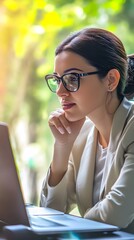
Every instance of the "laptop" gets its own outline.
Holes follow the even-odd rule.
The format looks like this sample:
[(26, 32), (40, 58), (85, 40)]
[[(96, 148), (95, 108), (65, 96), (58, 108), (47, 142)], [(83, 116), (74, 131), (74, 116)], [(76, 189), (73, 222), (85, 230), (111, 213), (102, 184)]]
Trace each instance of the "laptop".
[(33, 206), (27, 206), (25, 205), (18, 176), (12, 149), (9, 133), (9, 129), (7, 123), (0, 123), (0, 226), (9, 225), (22, 225), (26, 226), (30, 229), (37, 234), (45, 235), (46, 234), (53, 234), (73, 232), (78, 233), (104, 232), (115, 231), (120, 229), (115, 226), (86, 219), (68, 214), (64, 214), (64, 213), (53, 209)]

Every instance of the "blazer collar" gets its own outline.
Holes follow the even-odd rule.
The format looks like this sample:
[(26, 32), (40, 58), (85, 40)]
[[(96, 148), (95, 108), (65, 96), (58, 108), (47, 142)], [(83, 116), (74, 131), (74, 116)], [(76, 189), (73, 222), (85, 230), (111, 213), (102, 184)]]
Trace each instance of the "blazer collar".
[(129, 115), (132, 105), (131, 101), (130, 103), (126, 98), (124, 98), (119, 106), (116, 111), (114, 116), (113, 121), (110, 137), (109, 145), (108, 150), (111, 151), (115, 151), (115, 150), (120, 139), (120, 137), (123, 131), (126, 124), (125, 124)]

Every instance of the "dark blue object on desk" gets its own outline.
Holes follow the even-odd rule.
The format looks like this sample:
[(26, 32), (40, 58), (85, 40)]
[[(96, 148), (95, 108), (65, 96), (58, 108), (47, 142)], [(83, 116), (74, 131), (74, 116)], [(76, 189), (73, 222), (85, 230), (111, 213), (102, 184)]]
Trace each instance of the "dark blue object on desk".
[(134, 240), (134, 234), (130, 234), (122, 231), (116, 231), (112, 233), (110, 232), (106, 232), (88, 233), (83, 233), (79, 234), (73, 233), (64, 234), (58, 235), (60, 234), (55, 235), (51, 235), (51, 233), (48, 235), (44, 236), (36, 235), (30, 228), (23, 225), (14, 225), (10, 226), (7, 226), (3, 228), (3, 237), (5, 238), (0, 239), (1, 240), (70, 240), (68, 239), (77, 240), (99, 240), (97, 239), (106, 240), (113, 240), (111, 239), (117, 240), (121, 240), (119, 239), (126, 240)]

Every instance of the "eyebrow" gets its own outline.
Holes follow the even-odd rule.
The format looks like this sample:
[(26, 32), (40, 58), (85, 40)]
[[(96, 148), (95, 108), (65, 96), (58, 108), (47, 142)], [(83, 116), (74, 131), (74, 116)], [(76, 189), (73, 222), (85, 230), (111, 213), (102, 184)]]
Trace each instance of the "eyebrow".
[[(63, 72), (65, 73), (75, 70), (83, 72), (81, 71), (83, 70), (76, 68), (70, 68), (68, 69), (67, 69)], [(53, 74), (58, 74), (55, 72), (53, 72)]]

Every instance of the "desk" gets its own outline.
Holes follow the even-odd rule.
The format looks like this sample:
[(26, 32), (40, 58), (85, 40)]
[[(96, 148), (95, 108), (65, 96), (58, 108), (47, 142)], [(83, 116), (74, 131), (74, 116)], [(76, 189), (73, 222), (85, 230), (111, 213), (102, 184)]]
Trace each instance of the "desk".
[(85, 235), (81, 236), (83, 237), (77, 236), (77, 238), (73, 238), (73, 235), (72, 238), (58, 238), (58, 240), (66, 240), (70, 239), (77, 240), (75, 239), (80, 240), (100, 240), (98, 239), (103, 240), (121, 240), (119, 239), (126, 240), (132, 239), (134, 240), (134, 234), (132, 234), (120, 231), (116, 231), (118, 232), (110, 233), (91, 233), (87, 235), (83, 236)]
[[(41, 236), (37, 236), (39, 237), (33, 239), (29, 238), (26, 239), (31, 240), (70, 240), (68, 239), (77, 240), (100, 240), (98, 239), (105, 240), (121, 240), (119, 239), (126, 240), (134, 240), (134, 234), (130, 234), (125, 232), (119, 231), (116, 232), (107, 234), (105, 233), (98, 233), (82, 234), (81, 236), (79, 235), (75, 236), (77, 235), (70, 235), (62, 237), (55, 236), (51, 237), (53, 236), (47, 238), (45, 235), (45, 237)], [(8, 237), (8, 239), (1, 235), (0, 236), (0, 240), (10, 240)], [(20, 240), (20, 238), (14, 239), (12, 237), (11, 240)], [(21, 238), (22, 240), (23, 238), (23, 237)]]

